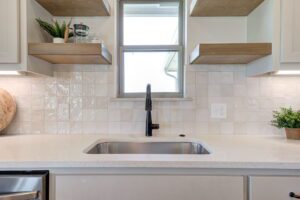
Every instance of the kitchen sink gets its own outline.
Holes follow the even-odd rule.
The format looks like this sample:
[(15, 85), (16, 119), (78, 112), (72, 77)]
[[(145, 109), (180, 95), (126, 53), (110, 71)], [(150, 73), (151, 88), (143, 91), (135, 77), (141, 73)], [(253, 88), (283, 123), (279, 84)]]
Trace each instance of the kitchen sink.
[(89, 154), (211, 154), (201, 143), (193, 142), (100, 142), (88, 149), (86, 153)]

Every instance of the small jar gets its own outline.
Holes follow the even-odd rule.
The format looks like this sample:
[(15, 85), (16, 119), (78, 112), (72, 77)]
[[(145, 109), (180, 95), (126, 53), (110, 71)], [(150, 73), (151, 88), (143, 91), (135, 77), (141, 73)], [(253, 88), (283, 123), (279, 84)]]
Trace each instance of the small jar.
[(74, 24), (74, 29), (75, 43), (86, 43), (88, 42), (89, 28), (88, 26), (83, 24), (84, 23), (79, 23), (81, 24)]

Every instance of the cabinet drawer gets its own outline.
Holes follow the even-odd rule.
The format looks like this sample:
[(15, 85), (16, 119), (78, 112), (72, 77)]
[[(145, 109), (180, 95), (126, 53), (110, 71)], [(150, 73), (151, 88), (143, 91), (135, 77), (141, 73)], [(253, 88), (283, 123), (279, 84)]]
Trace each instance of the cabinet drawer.
[(61, 175), (55, 177), (55, 194), (56, 200), (128, 200), (193, 200), (197, 199), (206, 200), (244, 200), (244, 182), (243, 177), (209, 176), (193, 176), (161, 175), (81, 175)]
[(250, 200), (290, 200), (293, 199), (289, 197), (289, 192), (293, 192), (296, 194), (300, 194), (300, 177), (251, 177), (250, 180), (250, 196), (251, 196)]

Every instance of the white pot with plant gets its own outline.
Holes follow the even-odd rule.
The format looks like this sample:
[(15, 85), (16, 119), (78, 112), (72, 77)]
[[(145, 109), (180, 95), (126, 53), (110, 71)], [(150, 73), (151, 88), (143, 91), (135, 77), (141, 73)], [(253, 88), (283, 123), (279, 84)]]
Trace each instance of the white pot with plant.
[(39, 24), (41, 28), (53, 37), (53, 43), (67, 43), (68, 39), (74, 36), (74, 33), (70, 31), (71, 29), (70, 27), (71, 23), (71, 19), (67, 25), (65, 21), (64, 20), (62, 24), (59, 24), (58, 21), (53, 21), (53, 24), (51, 24), (47, 22), (40, 19), (36, 19), (36, 20)]
[(285, 128), (286, 135), (288, 139), (300, 140), (300, 111), (295, 111), (291, 108), (281, 108), (280, 111), (274, 111), (273, 114), (274, 119), (271, 121), (272, 125), (278, 128)]

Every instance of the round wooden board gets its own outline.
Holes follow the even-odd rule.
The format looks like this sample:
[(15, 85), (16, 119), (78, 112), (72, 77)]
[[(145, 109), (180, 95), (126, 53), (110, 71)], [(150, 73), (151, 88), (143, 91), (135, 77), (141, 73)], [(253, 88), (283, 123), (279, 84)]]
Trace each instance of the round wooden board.
[(7, 91), (0, 88), (0, 132), (4, 129), (10, 124), (14, 117), (16, 112), (16, 104), (14, 99)]

